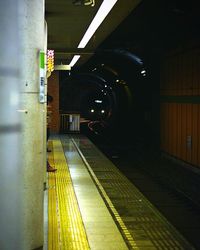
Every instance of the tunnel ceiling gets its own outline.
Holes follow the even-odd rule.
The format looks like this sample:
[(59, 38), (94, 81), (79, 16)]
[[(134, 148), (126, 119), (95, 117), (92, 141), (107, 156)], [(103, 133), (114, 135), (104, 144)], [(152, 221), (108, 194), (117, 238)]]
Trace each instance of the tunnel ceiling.
[(116, 5), (103, 23), (99, 28), (88, 44), (85, 49), (77, 49), (78, 44), (102, 2), (102, 0), (96, 0), (95, 7), (81, 5), (76, 7), (73, 3), (74, 0), (46, 0), (46, 19), (48, 26), (48, 49), (55, 49), (56, 59), (59, 63), (69, 63), (74, 55), (78, 53), (82, 55), (77, 64), (79, 66), (86, 62), (96, 52), (103, 54), (105, 49), (122, 48), (130, 50), (142, 57), (149, 53), (159, 53), (167, 48), (179, 46), (183, 46), (189, 40), (199, 40), (200, 33), (199, 32), (200, 21), (199, 14), (199, 1), (195, 0), (188, 1), (176, 0), (118, 0)]
[(199, 12), (200, 14), (199, 0), (193, 0), (189, 1), (181, 0), (144, 0), (137, 7), (118, 27), (99, 47), (99, 53), (105, 49), (122, 48), (133, 51), (141, 56), (145, 55), (150, 51), (153, 53), (161, 53), (167, 49), (180, 47), (184, 47), (189, 42), (195, 44), (199, 44), (200, 38), (200, 34), (199, 30), (200, 24)]
[(81, 54), (81, 58), (76, 65), (86, 62), (91, 56), (99, 45), (121, 22), (142, 0), (119, 0), (101, 25), (93, 36), (88, 44), (85, 49), (76, 49), (87, 28), (91, 22), (103, 0), (95, 0), (95, 7), (81, 5), (77, 5), (73, 4), (74, 0), (46, 0), (45, 13), (47, 23), (48, 27), (48, 49), (55, 49), (55, 58), (57, 62), (62, 63), (60, 62), (69, 64), (74, 54)]

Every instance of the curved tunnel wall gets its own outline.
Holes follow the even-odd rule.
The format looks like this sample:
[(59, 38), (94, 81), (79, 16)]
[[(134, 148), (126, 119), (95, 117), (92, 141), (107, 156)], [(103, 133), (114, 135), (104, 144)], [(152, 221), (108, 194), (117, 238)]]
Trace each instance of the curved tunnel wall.
[(95, 60), (96, 63), (88, 64), (84, 68), (72, 71), (71, 75), (62, 74), (60, 80), (60, 106), (61, 110), (70, 111), (81, 111), (82, 116), (86, 119), (92, 122), (89, 127), (94, 134), (101, 136), (111, 137), (111, 139), (117, 138), (123, 141), (128, 138), (134, 141), (143, 140), (149, 138), (151, 135), (150, 114), (150, 103), (151, 98), (149, 90), (149, 72), (140, 58), (129, 52), (122, 49), (116, 49), (118, 50), (105, 51), (105, 53), (97, 54)]

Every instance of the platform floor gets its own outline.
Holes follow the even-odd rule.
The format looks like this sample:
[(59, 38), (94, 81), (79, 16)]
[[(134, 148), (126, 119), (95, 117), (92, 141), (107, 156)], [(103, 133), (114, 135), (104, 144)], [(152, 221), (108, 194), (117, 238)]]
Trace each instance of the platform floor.
[(195, 249), (183, 237), (159, 212), (125, 176), (85, 137), (80, 135), (62, 135), (64, 136), (54, 137), (49, 143), (52, 150), (48, 157), (51, 165), (57, 168), (57, 172), (48, 174), (48, 249), (72, 249), (76, 250), (87, 249), (101, 250), (142, 249)]

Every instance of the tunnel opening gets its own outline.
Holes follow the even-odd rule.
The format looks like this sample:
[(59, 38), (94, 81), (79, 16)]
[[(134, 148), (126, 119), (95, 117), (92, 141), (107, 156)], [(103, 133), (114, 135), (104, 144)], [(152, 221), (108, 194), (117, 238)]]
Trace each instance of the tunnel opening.
[(150, 83), (151, 79), (151, 71), (140, 58), (130, 51), (122, 49), (111, 50), (98, 52), (84, 67), (72, 70), (70, 74), (61, 72), (60, 77), (60, 109), (69, 112), (79, 112), (81, 116), (81, 133), (87, 135), (91, 140), (109, 153), (114, 155), (121, 151), (134, 148), (138, 150), (147, 147), (153, 148), (152, 143), (156, 144), (159, 139), (153, 138), (152, 109), (152, 100)]

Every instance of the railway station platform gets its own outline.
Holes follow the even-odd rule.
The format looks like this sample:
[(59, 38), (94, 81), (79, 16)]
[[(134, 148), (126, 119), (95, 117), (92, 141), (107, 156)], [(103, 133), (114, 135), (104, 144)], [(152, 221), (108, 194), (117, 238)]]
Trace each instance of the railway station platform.
[(49, 163), (58, 170), (53, 173), (48, 173), (48, 181), (46, 193), (45, 220), (45, 244), (44, 249), (54, 250), (61, 249), (70, 249), (79, 250), (83, 249), (102, 250), (145, 249), (149, 250), (158, 249), (195, 249), (167, 220), (128, 179), (115, 166), (106, 156), (102, 154), (92, 142), (87, 138), (81, 135), (61, 135), (52, 137), (48, 144), (51, 151), (48, 155)]

